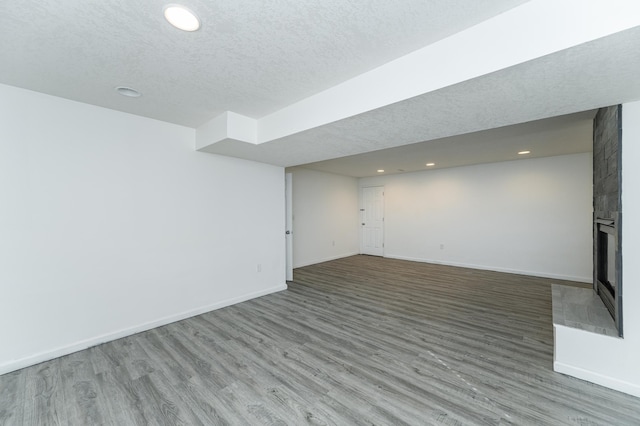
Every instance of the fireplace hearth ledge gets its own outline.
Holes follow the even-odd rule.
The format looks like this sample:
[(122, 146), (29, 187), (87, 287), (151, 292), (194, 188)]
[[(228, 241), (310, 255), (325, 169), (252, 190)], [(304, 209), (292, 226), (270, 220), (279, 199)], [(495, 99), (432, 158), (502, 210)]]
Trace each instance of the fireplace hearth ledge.
[(606, 307), (600, 298), (595, 293), (591, 287), (584, 288), (553, 284), (552, 287), (552, 304), (553, 324), (573, 328), (579, 329), (590, 332), (609, 336), (619, 338), (618, 333), (614, 321)]

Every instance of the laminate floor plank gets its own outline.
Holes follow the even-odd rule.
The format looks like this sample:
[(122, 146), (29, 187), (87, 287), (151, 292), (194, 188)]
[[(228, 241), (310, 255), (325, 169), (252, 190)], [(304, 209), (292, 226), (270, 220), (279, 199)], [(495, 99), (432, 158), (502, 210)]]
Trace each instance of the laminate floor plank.
[(105, 424), (121, 425), (148, 424), (147, 420), (144, 415), (141, 401), (138, 395), (133, 388), (131, 383), (131, 379), (122, 379), (120, 375), (115, 375), (110, 372), (101, 372), (96, 375), (96, 382), (103, 395), (108, 396), (101, 400), (105, 420)]
[(354, 256), (297, 269), (288, 290), (238, 304), (111, 342), (38, 365), (0, 376), (0, 425), (22, 425), (372, 425), (640, 425), (640, 399), (553, 372), (553, 343), (551, 283), (581, 287), (579, 283), (365, 256)]
[(16, 371), (0, 376), (0, 404), (0, 426), (12, 424), (17, 424), (22, 417), (22, 411), (25, 405), (23, 402), (26, 388), (25, 378), (26, 370), (22, 370)]
[[(101, 394), (95, 374), (88, 355), (91, 352), (85, 350), (60, 358), (59, 361), (61, 366), (60, 373), (64, 399), (66, 403), (64, 407), (68, 420), (69, 424), (113, 424), (108, 418), (103, 418), (103, 412), (106, 408), (105, 405), (99, 404), (99, 400), (108, 398)], [(48, 423), (26, 423), (24, 424), (46, 424)]]
[(30, 416), (25, 416), (25, 424), (32, 424), (64, 425), (67, 421), (64, 409), (65, 404), (63, 392), (59, 392), (61, 377), (59, 369), (59, 360), (53, 360), (49, 362), (41, 364), (36, 369), (32, 369), (28, 371), (25, 379), (28, 384), (26, 397), (32, 399), (33, 404), (27, 412)]

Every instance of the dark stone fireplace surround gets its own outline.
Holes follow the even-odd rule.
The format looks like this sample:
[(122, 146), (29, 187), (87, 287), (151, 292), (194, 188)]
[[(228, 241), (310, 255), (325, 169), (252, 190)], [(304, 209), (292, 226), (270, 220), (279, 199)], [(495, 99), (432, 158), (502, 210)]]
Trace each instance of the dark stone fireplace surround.
[[(619, 335), (622, 336), (623, 327), (622, 318), (622, 264), (621, 245), (622, 211), (621, 200), (621, 173), (622, 105), (617, 105), (599, 109), (594, 119), (593, 136), (593, 205), (594, 211), (593, 218), (594, 290), (603, 300), (614, 320)], [(606, 230), (612, 237), (613, 244), (606, 242), (607, 236), (603, 231)], [(608, 269), (613, 288), (609, 285), (606, 278)]]
[[(593, 254), (594, 264), (592, 289), (552, 284), (553, 318), (554, 325), (566, 326), (613, 337), (623, 337), (622, 304), (622, 270), (621, 231), (622, 227), (621, 182), (621, 141), (622, 137), (621, 104), (599, 109), (594, 119), (593, 136)], [(614, 294), (608, 296), (603, 294), (607, 286), (597, 283), (601, 278), (614, 284), (615, 290)], [(598, 245), (606, 249), (598, 251)]]

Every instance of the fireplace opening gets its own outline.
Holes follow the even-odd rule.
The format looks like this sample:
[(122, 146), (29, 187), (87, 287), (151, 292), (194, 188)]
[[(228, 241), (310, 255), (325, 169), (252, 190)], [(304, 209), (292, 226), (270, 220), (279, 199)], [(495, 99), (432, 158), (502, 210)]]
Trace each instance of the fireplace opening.
[(595, 249), (594, 290), (600, 297), (613, 318), (620, 336), (622, 336), (622, 305), (621, 282), (621, 259), (619, 247), (619, 214), (614, 218), (597, 217), (594, 224)]

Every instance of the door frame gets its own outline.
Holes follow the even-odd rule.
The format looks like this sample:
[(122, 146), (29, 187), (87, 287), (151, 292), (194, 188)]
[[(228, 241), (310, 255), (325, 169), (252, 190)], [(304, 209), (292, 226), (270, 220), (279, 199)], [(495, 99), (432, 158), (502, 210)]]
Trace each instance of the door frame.
[(293, 281), (293, 210), (292, 206), (293, 202), (292, 199), (293, 195), (292, 186), (292, 173), (285, 173), (285, 277), (286, 281)]

